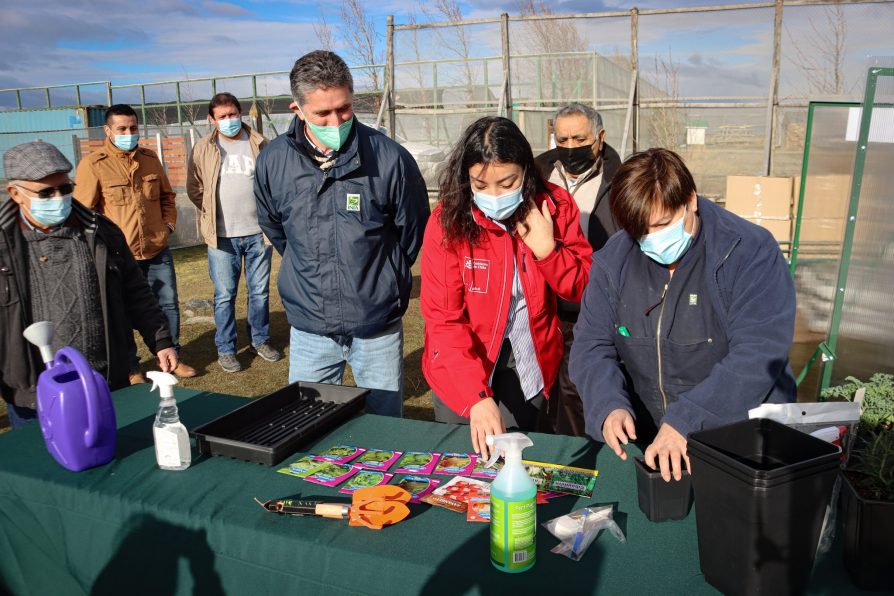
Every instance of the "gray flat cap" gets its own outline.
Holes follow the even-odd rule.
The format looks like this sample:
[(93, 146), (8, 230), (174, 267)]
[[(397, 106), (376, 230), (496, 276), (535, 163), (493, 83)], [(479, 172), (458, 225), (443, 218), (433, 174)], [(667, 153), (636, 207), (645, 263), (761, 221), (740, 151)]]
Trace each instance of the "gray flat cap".
[(50, 175), (62, 172), (67, 173), (74, 168), (67, 158), (54, 145), (41, 141), (34, 141), (14, 146), (4, 154), (4, 163), (5, 177), (10, 180), (18, 180), (33, 181), (40, 180)]

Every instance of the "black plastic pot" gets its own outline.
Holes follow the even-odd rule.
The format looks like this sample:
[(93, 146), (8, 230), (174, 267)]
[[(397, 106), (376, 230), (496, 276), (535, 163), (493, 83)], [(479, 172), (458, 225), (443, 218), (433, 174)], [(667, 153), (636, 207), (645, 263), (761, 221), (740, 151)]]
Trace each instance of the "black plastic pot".
[(845, 566), (856, 584), (862, 589), (871, 590), (894, 589), (894, 502), (875, 501), (866, 499), (859, 494), (853, 485), (847, 473), (842, 473), (842, 486), (840, 499), (844, 546), (844, 558)]
[(650, 521), (656, 522), (683, 519), (688, 515), (693, 499), (690, 474), (684, 468), (681, 480), (665, 482), (659, 471), (649, 469), (641, 457), (634, 458), (637, 483), (639, 507)]
[(839, 454), (837, 447), (771, 420), (754, 419), (691, 434), (686, 448), (691, 461), (701, 570), (709, 583), (726, 594), (798, 594), (805, 590), (809, 579), (824, 516), (838, 470)]

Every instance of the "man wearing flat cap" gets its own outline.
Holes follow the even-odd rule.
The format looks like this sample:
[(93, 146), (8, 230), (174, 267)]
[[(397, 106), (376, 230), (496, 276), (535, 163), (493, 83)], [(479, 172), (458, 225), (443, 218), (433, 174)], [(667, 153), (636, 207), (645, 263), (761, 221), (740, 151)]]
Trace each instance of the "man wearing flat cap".
[(165, 317), (121, 232), (110, 220), (72, 200), (73, 185), (68, 174), (73, 166), (55, 146), (38, 140), (13, 147), (3, 155), (9, 200), (0, 203), (0, 395), (6, 403), (8, 416), (14, 428), (36, 417), (36, 379), (44, 367), (37, 349), (24, 340), (22, 330), (35, 321), (51, 321), (55, 328), (52, 350), (71, 345), (84, 355), (92, 367), (105, 377), (112, 391), (129, 385), (128, 335), (136, 328), (157, 358), (160, 369), (169, 373), (179, 364)]

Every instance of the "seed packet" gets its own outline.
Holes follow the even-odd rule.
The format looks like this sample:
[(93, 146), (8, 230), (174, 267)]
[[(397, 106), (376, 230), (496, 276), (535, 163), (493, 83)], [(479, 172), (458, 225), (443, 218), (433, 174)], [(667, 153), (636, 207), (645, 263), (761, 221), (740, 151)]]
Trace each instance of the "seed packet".
[(440, 507), (456, 512), (461, 513), (466, 512), (468, 507), (467, 503), (455, 500), (444, 496), (436, 495), (432, 493), (420, 498), (420, 502)]
[(326, 461), (337, 464), (344, 464), (364, 453), (367, 449), (343, 445), (337, 445), (330, 448), (324, 452), (314, 457), (315, 461)]
[(455, 453), (444, 453), (438, 462), (434, 472), (435, 474), (454, 475), (468, 475), (474, 468), (477, 456), (473, 454)]
[(551, 499), (559, 497), (572, 496), (564, 493), (537, 491), (536, 494), (536, 504), (539, 505), (544, 504), (548, 504)]
[(353, 466), (355, 473), (339, 490), (340, 493), (351, 494), (358, 489), (376, 486), (388, 483), (394, 475), (380, 471), (363, 469), (359, 466)]
[(549, 491), (575, 495), (588, 498), (592, 496), (598, 471), (555, 464), (522, 460), (529, 475), (537, 486), (538, 491)]
[(481, 478), (489, 480), (494, 480), (504, 464), (504, 460), (498, 460), (490, 467), (485, 467), (486, 461), (482, 458), (478, 458), (472, 471), (468, 476), (475, 478)]
[(350, 465), (330, 463), (323, 463), (314, 473), (306, 477), (305, 480), (311, 482), (322, 485), (332, 487), (339, 485), (345, 480), (357, 473), (358, 468)]
[(313, 473), (320, 467), (321, 462), (313, 460), (313, 456), (307, 455), (293, 462), (286, 467), (278, 470), (278, 472), (300, 478), (304, 478)]
[(441, 480), (423, 476), (405, 475), (400, 480), (396, 485), (408, 491), (411, 495), (411, 502), (419, 502), (421, 498), (429, 494), (440, 484)]
[(397, 463), (398, 466), (394, 473), (414, 474), (421, 475), (428, 475), (433, 472), (441, 455), (440, 453), (422, 452), (406, 452)]
[(490, 506), (490, 497), (474, 497), (469, 500), (467, 512), (467, 521), (472, 522), (483, 522), (488, 523), (491, 521)]
[(435, 490), (433, 494), (446, 497), (462, 502), (469, 502), (470, 498), (481, 497), (490, 497), (490, 484), (484, 481), (467, 477), (457, 476)]
[(358, 458), (352, 462), (352, 464), (367, 469), (384, 471), (389, 469), (393, 463), (399, 459), (403, 452), (386, 450), (368, 449)]

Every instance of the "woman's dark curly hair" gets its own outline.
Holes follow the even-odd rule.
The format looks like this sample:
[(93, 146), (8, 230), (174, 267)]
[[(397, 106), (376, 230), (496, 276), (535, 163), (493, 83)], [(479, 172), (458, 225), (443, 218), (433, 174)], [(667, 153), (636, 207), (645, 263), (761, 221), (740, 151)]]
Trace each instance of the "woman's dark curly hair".
[(478, 120), (468, 127), (452, 151), (446, 167), (440, 175), (439, 186), (441, 208), (440, 221), (446, 242), (449, 246), (464, 241), (476, 245), (481, 229), (472, 217), (471, 208), (473, 195), (470, 182), (469, 168), (477, 164), (517, 164), (525, 171), (522, 186), (522, 194), (525, 200), (509, 218), (503, 222), (509, 230), (514, 231), (518, 222), (524, 221), (533, 203), (534, 196), (547, 190), (535, 164), (531, 146), (515, 123), (503, 117), (486, 117)]

